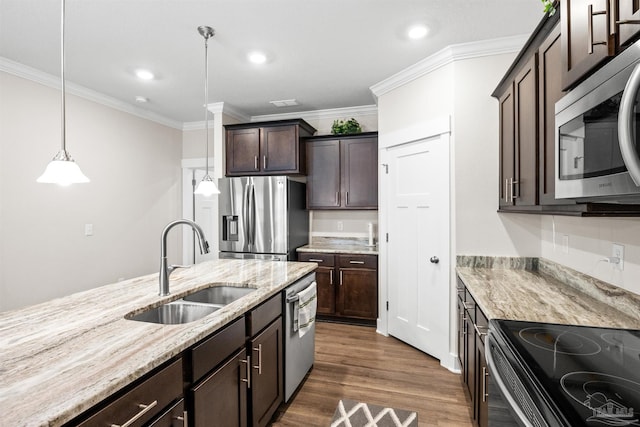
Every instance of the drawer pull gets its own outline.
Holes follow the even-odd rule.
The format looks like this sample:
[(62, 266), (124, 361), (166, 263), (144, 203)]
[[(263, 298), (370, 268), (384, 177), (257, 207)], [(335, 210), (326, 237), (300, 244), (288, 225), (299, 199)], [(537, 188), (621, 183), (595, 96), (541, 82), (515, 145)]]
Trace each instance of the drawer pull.
[(258, 370), (258, 375), (261, 375), (262, 373), (262, 344), (260, 344), (259, 343), (258, 348), (253, 348), (253, 350), (258, 352), (258, 365), (254, 366), (253, 367), (253, 368)]
[(487, 333), (486, 331), (482, 332), (474, 322), (474, 328), (479, 337), (483, 338), (482, 337), (486, 335), (487, 335)]
[(350, 260), (350, 262), (349, 260), (350, 264), (357, 264), (362, 265), (366, 263), (363, 261), (358, 261)]
[(325, 261), (321, 259), (317, 259), (311, 258), (307, 261), (312, 262), (314, 262), (321, 263)]
[(187, 411), (183, 411), (183, 416), (179, 416), (175, 417), (176, 420), (181, 421), (183, 422), (183, 426), (186, 427), (188, 426), (188, 413)]
[(487, 377), (490, 375), (488, 374), (486, 366), (483, 366), (482, 369), (483, 373), (482, 390), (482, 402), (486, 402), (488, 397), (487, 388)]
[(142, 409), (135, 415), (130, 419), (122, 425), (116, 424), (111, 424), (111, 427), (129, 427), (153, 408), (158, 404), (157, 399), (149, 404), (138, 404), (137, 406)]
[(474, 304), (472, 303), (469, 305), (468, 306), (466, 302), (464, 302), (462, 303), (465, 310), (472, 310), (474, 308)]

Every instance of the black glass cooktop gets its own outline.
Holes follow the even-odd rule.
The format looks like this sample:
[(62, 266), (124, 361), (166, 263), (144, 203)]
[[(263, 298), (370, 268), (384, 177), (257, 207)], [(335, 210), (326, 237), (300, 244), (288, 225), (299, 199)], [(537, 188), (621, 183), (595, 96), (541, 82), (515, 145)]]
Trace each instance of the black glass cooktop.
[(571, 426), (640, 426), (640, 330), (631, 330), (499, 320), (491, 322), (507, 342), (537, 384), (536, 389), (547, 395), (544, 400), (548, 401), (555, 411)]

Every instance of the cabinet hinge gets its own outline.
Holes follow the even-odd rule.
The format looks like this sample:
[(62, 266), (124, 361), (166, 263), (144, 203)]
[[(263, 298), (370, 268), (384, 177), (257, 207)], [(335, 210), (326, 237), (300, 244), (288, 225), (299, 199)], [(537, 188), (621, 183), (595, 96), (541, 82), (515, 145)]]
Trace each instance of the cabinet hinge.
[(388, 312), (389, 308), (389, 303), (390, 302), (386, 301), (386, 309)]
[(385, 174), (388, 174), (388, 166), (390, 165), (386, 164), (382, 164), (382, 165), (385, 169)]

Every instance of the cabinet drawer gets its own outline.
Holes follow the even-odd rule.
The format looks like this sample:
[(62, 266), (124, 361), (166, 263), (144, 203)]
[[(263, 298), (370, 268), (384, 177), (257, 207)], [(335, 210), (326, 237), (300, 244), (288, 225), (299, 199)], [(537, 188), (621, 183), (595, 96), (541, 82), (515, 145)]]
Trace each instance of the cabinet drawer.
[(129, 425), (138, 427), (146, 423), (157, 415), (168, 405), (182, 395), (182, 358), (163, 368), (123, 395), (112, 402), (85, 421), (79, 424), (80, 427), (122, 425), (135, 418), (134, 422)]
[(242, 317), (224, 328), (194, 347), (191, 351), (192, 364), (191, 377), (187, 380), (194, 383), (221, 363), (229, 356), (239, 348), (243, 346), (245, 342), (245, 318)]
[(335, 265), (334, 254), (318, 253), (298, 253), (298, 260), (304, 262), (316, 262), (320, 266), (328, 267), (332, 267)]
[(248, 323), (247, 327), (249, 336), (254, 336), (255, 335), (267, 326), (275, 319), (282, 314), (282, 293), (279, 293), (261, 305), (251, 311), (248, 315)]
[(377, 269), (377, 256), (373, 255), (338, 255), (338, 264), (340, 268), (362, 268)]
[(188, 423), (188, 416), (185, 411), (184, 406), (184, 399), (181, 399), (175, 404), (169, 408), (153, 422), (148, 427), (187, 427)]

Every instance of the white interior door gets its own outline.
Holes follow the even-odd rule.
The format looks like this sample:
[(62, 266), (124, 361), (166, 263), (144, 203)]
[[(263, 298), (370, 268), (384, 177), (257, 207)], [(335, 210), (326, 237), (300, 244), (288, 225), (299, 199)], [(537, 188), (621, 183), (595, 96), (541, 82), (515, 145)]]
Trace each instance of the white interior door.
[(388, 207), (387, 225), (388, 235), (387, 277), (388, 287), (388, 333), (441, 360), (449, 353), (449, 238), (449, 155), (448, 138), (435, 137), (387, 149), (388, 169), (387, 183)]

